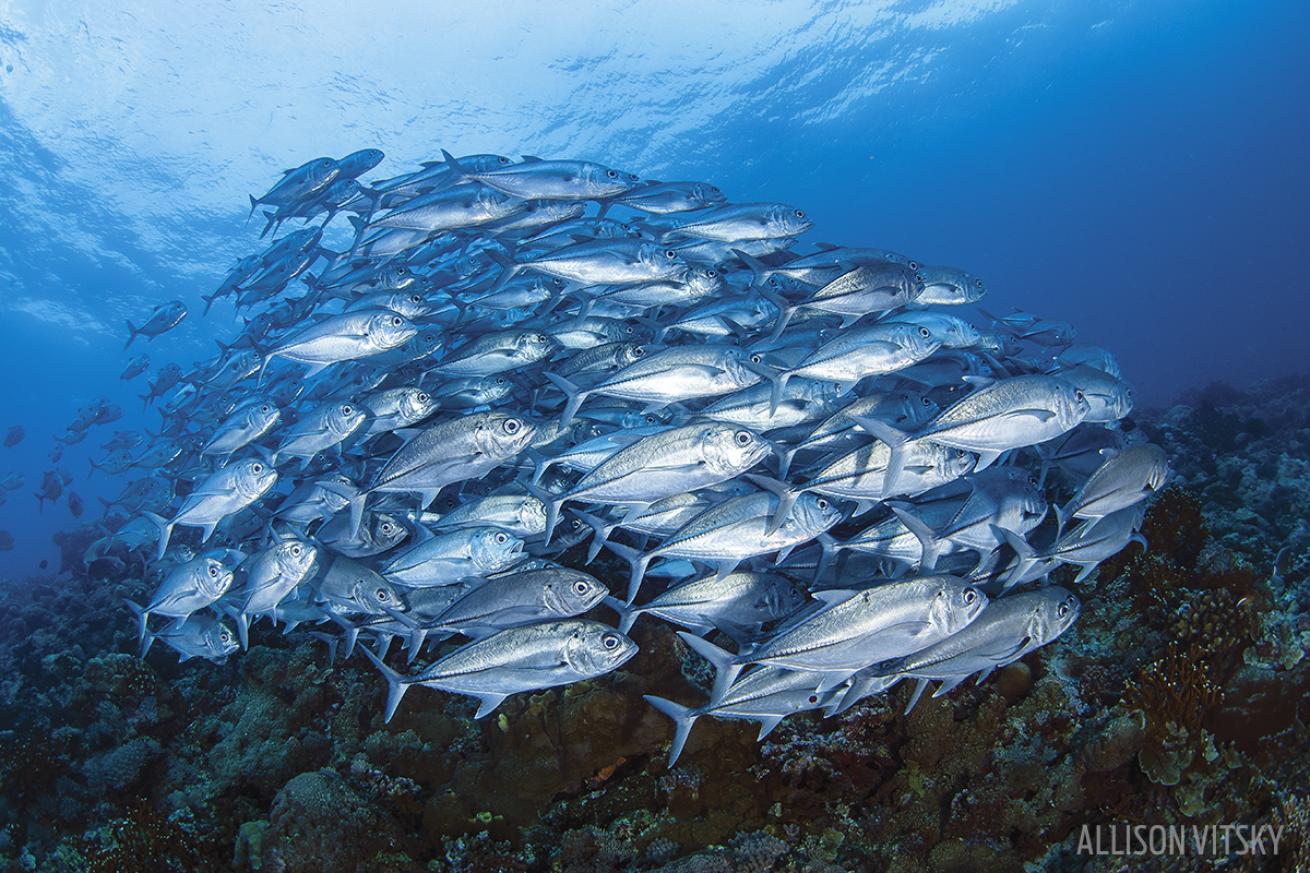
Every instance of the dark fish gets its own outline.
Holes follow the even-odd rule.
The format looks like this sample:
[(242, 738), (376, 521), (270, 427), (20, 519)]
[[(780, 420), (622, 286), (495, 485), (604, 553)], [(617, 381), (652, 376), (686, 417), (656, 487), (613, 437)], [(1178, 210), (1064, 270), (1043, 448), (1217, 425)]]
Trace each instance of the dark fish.
[(145, 322), (139, 327), (134, 326), (130, 320), (126, 321), (130, 336), (123, 348), (128, 348), (138, 335), (145, 335), (149, 341), (174, 328), (183, 321), (189, 312), (183, 301), (175, 300), (156, 308)]

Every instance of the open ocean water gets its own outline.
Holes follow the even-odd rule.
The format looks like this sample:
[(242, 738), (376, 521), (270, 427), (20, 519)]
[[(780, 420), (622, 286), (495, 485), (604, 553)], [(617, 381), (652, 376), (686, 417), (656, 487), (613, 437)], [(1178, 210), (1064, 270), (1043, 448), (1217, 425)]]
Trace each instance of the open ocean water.
[[(1294, 2), (895, 0), (865, 3), (318, 4), (235, 2), (207, 7), (15, 1), (0, 4), (0, 789), (0, 870), (1117, 870), (1295, 870), (1310, 867), (1306, 694), (1310, 689), (1310, 406), (1306, 375), (1310, 6)], [(862, 401), (834, 441), (815, 444), (817, 426)], [(792, 654), (789, 634), (822, 642), (823, 657)], [(656, 601), (702, 580), (692, 606)], [(288, 219), (264, 237), (265, 209)]]

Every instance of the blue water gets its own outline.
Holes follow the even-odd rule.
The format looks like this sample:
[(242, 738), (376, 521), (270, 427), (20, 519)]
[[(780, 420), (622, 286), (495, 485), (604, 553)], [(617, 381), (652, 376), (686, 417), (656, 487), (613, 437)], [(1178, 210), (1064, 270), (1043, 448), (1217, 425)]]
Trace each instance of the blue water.
[(53, 438), (84, 404), (102, 395), (125, 406), (126, 418), (67, 451), (61, 463), (88, 504), (123, 484), (88, 475), (87, 452), (119, 428), (153, 425), (137, 399), (145, 380), (122, 384), (124, 322), (175, 296), (194, 310), (180, 330), (132, 350), (186, 365), (213, 355), (212, 337), (232, 333), (230, 307), (201, 319), (199, 295), (212, 289), (234, 257), (251, 250), (257, 227), (245, 224), (246, 193), (264, 190), (280, 170), (315, 156), (381, 146), (389, 158), (369, 179), (393, 175), (440, 151), (590, 157), (653, 178), (712, 179), (735, 201), (779, 200), (807, 208), (827, 241), (883, 247), (966, 268), (988, 280), (992, 308), (1020, 307), (1077, 324), (1081, 340), (1113, 348), (1143, 403), (1167, 403), (1183, 389), (1217, 379), (1239, 383), (1304, 369), (1307, 167), (1310, 6), (1296, 2), (1004, 2), (737, 5), (589, 3), (506, 13), (401, 2), (379, 20), (359, 4), (232, 3), (203, 14), (145, 2), (115, 11), (20, 0), (0, 10), (0, 398), (1, 428), (23, 423), (26, 442), (0, 452), (0, 473), (23, 472), (28, 484), (0, 507), (0, 528), (15, 535), (15, 550), (0, 554), (0, 573), (22, 575), (54, 556), (50, 533), (73, 524), (64, 503), (37, 516), (33, 499)]

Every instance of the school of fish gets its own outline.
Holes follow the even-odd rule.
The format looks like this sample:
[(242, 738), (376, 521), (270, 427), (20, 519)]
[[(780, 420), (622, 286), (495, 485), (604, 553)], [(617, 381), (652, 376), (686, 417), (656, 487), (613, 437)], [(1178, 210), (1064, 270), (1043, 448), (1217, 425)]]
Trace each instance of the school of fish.
[[(384, 154), (369, 148), (339, 159), (320, 157), (289, 170), (249, 207), (265, 219), (259, 250), (239, 260), (204, 301), (214, 334), (234, 306), (240, 327), (190, 372), (174, 364), (158, 370), (144, 399), (162, 414), (158, 434), (117, 433), (94, 468), (131, 479), (106, 508), (107, 534), (87, 550), (88, 565), (144, 560), (153, 591), (130, 603), (144, 654), (156, 639), (189, 657), (222, 661), (248, 644), (250, 625), (261, 620), (311, 633), (344, 658), (358, 647), (386, 678), (388, 721), (412, 685), (476, 698), (481, 719), (509, 695), (604, 676), (636, 655), (629, 630), (646, 615), (669, 623), (716, 671), (711, 698), (697, 706), (646, 698), (674, 722), (673, 762), (700, 716), (759, 722), (761, 739), (788, 715), (815, 709), (833, 715), (906, 679), (942, 694), (1053, 641), (1078, 619), (1079, 599), (1048, 579), (1054, 569), (1073, 564), (1080, 579), (1132, 541), (1139, 541), (1146, 500), (1169, 476), (1165, 453), (1120, 425), (1134, 402), (1109, 351), (1075, 344), (1073, 326), (1018, 312), (993, 317), (979, 307), (985, 285), (971, 274), (886, 251), (810, 242), (811, 218), (781, 202), (732, 203), (712, 183), (655, 181), (589, 161), (446, 154), (404, 174), (365, 184)], [(127, 345), (174, 330), (189, 314), (174, 300), (128, 326)], [(605, 550), (629, 568), (614, 591), (584, 570)], [(125, 380), (152, 368), (144, 354), (126, 365)], [(404, 667), (387, 653), (398, 637), (405, 647)], [(91, 409), (86, 422), (112, 420), (113, 410)], [(57, 475), (38, 499), (59, 497)]]

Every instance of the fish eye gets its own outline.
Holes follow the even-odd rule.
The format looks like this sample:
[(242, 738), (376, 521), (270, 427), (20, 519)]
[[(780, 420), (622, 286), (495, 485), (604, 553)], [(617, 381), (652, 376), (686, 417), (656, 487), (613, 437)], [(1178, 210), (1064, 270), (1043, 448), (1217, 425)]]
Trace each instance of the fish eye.
[(574, 583), (573, 590), (579, 595), (587, 593), (588, 587), (584, 581), (580, 580)]
[(571, 523), (572, 528), (576, 531), (582, 527), (582, 523), (579, 519), (574, 519)]
[(428, 403), (431, 399), (430, 395), (424, 392), (420, 392), (417, 396), (417, 399), (420, 404), (424, 404)]
[(805, 215), (804, 211), (799, 209), (794, 211), (797, 218), (804, 219)]
[(919, 268), (919, 264), (915, 261), (911, 259), (908, 264), (909, 269), (916, 272)]
[(920, 327), (919, 332), (922, 337), (927, 338), (931, 337), (931, 332), (928, 328), (924, 327)]
[(816, 506), (821, 510), (826, 510), (829, 506), (829, 502), (824, 498), (818, 498), (816, 502)]
[(499, 544), (503, 544), (507, 542), (508, 538), (506, 534), (502, 532), (495, 535), (495, 541)]
[(263, 465), (259, 463), (256, 463), (252, 465), (251, 469), (253, 473), (258, 474), (263, 473)]
[(610, 178), (618, 178), (618, 172), (610, 168), (607, 172), (607, 176)]
[(670, 259), (674, 259), (676, 257), (676, 253), (673, 249), (669, 249), (664, 252), (666, 258)]
[(965, 588), (963, 595), (964, 602), (968, 605), (971, 605), (979, 598), (976, 590), (972, 588)]
[(817, 695), (811, 694), (808, 698), (808, 702), (811, 704), (816, 704), (819, 699)]
[(503, 427), (506, 433), (511, 435), (515, 434), (520, 430), (521, 426), (519, 421), (513, 418), (505, 420)]
[(392, 530), (392, 524), (389, 522), (383, 522), (380, 526), (380, 531), (384, 534), (390, 534)]
[(302, 550), (299, 545), (295, 545), (291, 548), (291, 552), (293, 556), (299, 556)]
[(422, 297), (418, 294), (414, 294), (409, 297), (411, 302), (417, 304), (422, 302)]
[(713, 279), (717, 277), (717, 271), (713, 270), (708, 270), (706, 273), (707, 278)]
[(612, 634), (606, 634), (603, 639), (603, 644), (606, 649), (611, 650), (617, 648), (620, 644), (619, 638)]
[(735, 439), (738, 445), (745, 446), (751, 442), (751, 437), (749, 433), (745, 431), (738, 431), (735, 435)]
[(270, 412), (270, 406), (267, 404), (263, 404), (260, 408), (261, 413), (266, 413)]
[(750, 355), (750, 359), (752, 363), (758, 364), (762, 362), (762, 355), (758, 353)]
[(980, 279), (975, 279), (974, 282), (975, 286), (979, 288), (982, 288), (983, 284)]
[(637, 358), (639, 358), (645, 355), (645, 348), (642, 346), (637, 346), (632, 349), (632, 355)]
[(1079, 389), (1074, 389), (1074, 395), (1077, 400), (1081, 401), (1085, 400), (1085, 395), (1083, 391)]
[(503, 157), (499, 157), (499, 163), (503, 165), (508, 165), (512, 162), (506, 157), (501, 156)]
[(384, 589), (378, 588), (375, 593), (378, 600), (382, 602), (386, 602), (389, 598), (389, 593)]
[(925, 396), (921, 398), (921, 404), (925, 407), (930, 407), (932, 402), (929, 397)]
[(392, 320), (392, 324), (396, 327), (400, 327), (403, 323), (403, 319), (399, 316), (395, 316)]
[(1067, 603), (1063, 603), (1057, 608), (1057, 613), (1058, 617), (1062, 618), (1067, 616), (1070, 610), (1070, 608)]
[(208, 569), (209, 575), (212, 577), (218, 577), (218, 572), (217, 568), (211, 565)]

